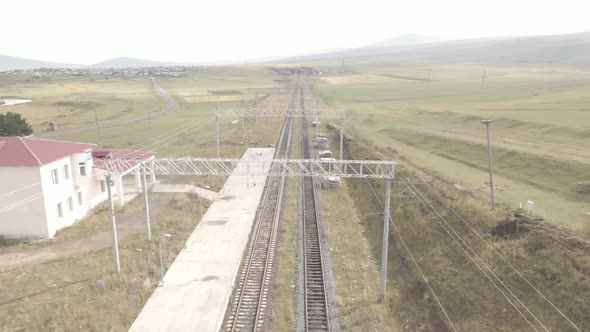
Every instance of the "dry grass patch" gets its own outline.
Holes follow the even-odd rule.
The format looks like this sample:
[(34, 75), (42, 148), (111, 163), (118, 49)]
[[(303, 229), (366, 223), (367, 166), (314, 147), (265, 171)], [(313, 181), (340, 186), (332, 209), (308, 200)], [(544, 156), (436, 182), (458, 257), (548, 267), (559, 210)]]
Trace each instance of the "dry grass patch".
[[(362, 228), (360, 224), (361, 219), (357, 213), (354, 203), (347, 193), (346, 183), (340, 188), (322, 191), (322, 202), (324, 226), (327, 234), (333, 273), (336, 286), (336, 299), (342, 331), (357, 331), (361, 330), (376, 331), (402, 331), (398, 323), (390, 312), (387, 304), (379, 304), (379, 278), (377, 262), (373, 258)], [(397, 296), (390, 290), (388, 297), (388, 302), (396, 302)]]
[(24, 266), (0, 273), (0, 324), (2, 331), (120, 331), (128, 329), (158, 283), (160, 276), (158, 245), (162, 234), (169, 233), (174, 235), (163, 243), (165, 265), (167, 269), (184, 245), (188, 237), (199, 222), (198, 198), (191, 195), (179, 194), (165, 210), (152, 223), (153, 241), (147, 242), (144, 238), (144, 233), (140, 231), (120, 241), (121, 274), (117, 275), (113, 273), (112, 266), (111, 249), (107, 248), (41, 264)]

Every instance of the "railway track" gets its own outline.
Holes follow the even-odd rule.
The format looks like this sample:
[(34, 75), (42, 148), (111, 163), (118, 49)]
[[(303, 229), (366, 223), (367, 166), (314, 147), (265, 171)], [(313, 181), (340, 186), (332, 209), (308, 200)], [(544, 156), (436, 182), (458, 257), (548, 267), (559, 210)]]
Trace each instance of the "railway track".
[[(224, 327), (225, 331), (258, 331), (264, 328), (264, 324), (270, 308), (269, 303), (269, 292), (271, 285), (271, 280), (276, 251), (277, 235), (285, 183), (285, 177), (269, 177), (263, 195), (262, 201), (257, 213), (252, 232), (245, 254), (238, 281), (226, 312)], [(288, 158), (291, 144), (293, 117), (286, 117), (283, 122), (274, 158)], [(297, 83), (288, 108), (293, 110), (296, 102), (297, 88)]]
[[(328, 306), (326, 286), (324, 275), (324, 264), (322, 254), (322, 242), (320, 236), (319, 226), (318, 222), (320, 218), (318, 211), (319, 204), (315, 177), (302, 177), (300, 181), (301, 189), (302, 213), (303, 255), (304, 259), (303, 263), (304, 283), (303, 287), (304, 295), (304, 305), (305, 331), (330, 331), (330, 314)], [(313, 152), (307, 117), (301, 118), (300, 144), (300, 154), (302, 159), (314, 159)], [(301, 110), (305, 115), (305, 100), (302, 88), (300, 95)]]

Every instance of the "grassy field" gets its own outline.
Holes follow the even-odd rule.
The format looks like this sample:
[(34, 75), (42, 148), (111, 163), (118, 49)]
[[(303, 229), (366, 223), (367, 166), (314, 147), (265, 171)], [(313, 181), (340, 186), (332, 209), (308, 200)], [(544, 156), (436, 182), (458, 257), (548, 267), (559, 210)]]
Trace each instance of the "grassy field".
[[(131, 148), (157, 151), (159, 157), (180, 156), (212, 157), (216, 156), (215, 137), (215, 121), (214, 112), (216, 108), (240, 107), (240, 98), (254, 98), (256, 93), (248, 94), (247, 76), (238, 76), (237, 74), (248, 75), (249, 71), (245, 70), (233, 71), (221, 68), (196, 72), (192, 76), (164, 79), (160, 81), (161, 86), (169, 91), (181, 100), (181, 107), (167, 115), (157, 119), (130, 124), (123, 127), (115, 127), (61, 136), (57, 139), (97, 143), (100, 146), (114, 148)], [(223, 157), (240, 157), (248, 146), (264, 147), (275, 143), (281, 119), (275, 118), (246, 118), (243, 138), (239, 118), (224, 117), (220, 119), (220, 149)], [(187, 99), (182, 95), (192, 95), (192, 92), (214, 91), (235, 92), (240, 77), (243, 82), (239, 83), (242, 89), (238, 95), (221, 95), (221, 97), (231, 97), (230, 101), (203, 99), (196, 97), (193, 103), (192, 97)], [(273, 73), (267, 70), (263, 72), (256, 68), (249, 74), (253, 77), (260, 75), (259, 84), (255, 78), (253, 85), (266, 89), (274, 87)], [(288, 95), (285, 95), (282, 102), (275, 101), (277, 107), (286, 107)], [(222, 75), (227, 73), (236, 74), (225, 81)]]
[(21, 113), (33, 127), (35, 134), (48, 130), (49, 123), (56, 122), (61, 124), (63, 128), (70, 128), (91, 125), (97, 121), (102, 122), (142, 115), (160, 110), (163, 103), (152, 90), (152, 86), (147, 78), (137, 78), (129, 79), (113, 78), (107, 79), (101, 76), (92, 77), (51, 77), (41, 80), (33, 80), (28, 76), (4, 74), (0, 74), (0, 98), (9, 97), (31, 99), (31, 103), (2, 107), (1, 112), (9, 111)]
[[(417, 164), (448, 177), (461, 186), (484, 199), (488, 193), (487, 182), (487, 159), (485, 129), (478, 121), (487, 118), (495, 119), (491, 129), (498, 201), (510, 207), (518, 207), (520, 202), (531, 200), (536, 203), (535, 211), (557, 223), (579, 230), (585, 229), (590, 223), (589, 183), (590, 175), (590, 110), (587, 105), (590, 101), (590, 74), (589, 70), (566, 67), (533, 67), (521, 66), (487, 67), (485, 83), (482, 87), (483, 67), (469, 64), (451, 65), (404, 65), (354, 62), (345, 70), (335, 67), (320, 68), (326, 75), (318, 79), (318, 86), (323, 98), (330, 106), (348, 111), (347, 130), (369, 140), (381, 148), (389, 147), (399, 151)], [(429, 83), (425, 69), (431, 69)]]
[[(590, 244), (587, 237), (542, 221), (515, 217), (513, 211), (496, 210), (492, 212), (485, 203), (462, 191), (457, 191), (452, 184), (407, 160), (391, 149), (378, 148), (359, 137), (348, 136), (348, 156), (363, 159), (387, 158), (404, 161), (398, 170), (398, 175), (418, 179), (426, 179), (428, 185), (418, 185), (417, 189), (424, 197), (405, 198), (396, 196), (408, 191), (403, 185), (393, 184), (392, 219), (395, 226), (390, 233), (388, 287), (390, 314), (404, 323), (409, 330), (426, 330), (437, 331), (452, 330), (426, 283), (428, 281), (457, 331), (523, 331), (531, 328), (507, 299), (511, 299), (537, 329), (541, 328), (502, 286), (500, 279), (549, 330), (574, 331), (573, 327), (526, 283), (506, 262), (516, 268), (530, 283), (536, 287), (583, 330), (587, 329), (590, 323), (584, 313), (590, 306), (587, 300), (590, 289), (588, 285)], [(374, 258), (380, 257), (382, 230), (381, 216), (384, 187), (383, 181), (372, 181), (368, 183), (352, 180), (346, 182), (350, 194), (363, 218), (363, 229)], [(488, 266), (498, 278), (487, 279), (478, 266), (487, 272)], [(447, 230), (452, 227), (459, 235), (451, 237)], [(438, 212), (431, 215), (426, 200)], [(460, 249), (468, 246), (474, 251), (465, 253)], [(507, 298), (499, 292), (494, 283), (507, 294)], [(416, 265), (420, 267), (425, 279), (419, 274)], [(442, 216), (449, 225), (439, 223)], [(453, 237), (465, 241), (455, 243)], [(451, 206), (459, 215), (452, 213)], [(482, 260), (474, 258), (476, 253)], [(407, 247), (402, 244), (402, 236)]]
[(189, 76), (174, 78), (162, 78), (162, 86), (167, 89), (180, 99), (187, 103), (209, 103), (220, 104), (230, 102), (238, 103), (243, 99), (254, 99), (257, 91), (273, 87), (275, 83), (274, 81), (277, 77), (273, 72), (264, 67), (212, 67)]

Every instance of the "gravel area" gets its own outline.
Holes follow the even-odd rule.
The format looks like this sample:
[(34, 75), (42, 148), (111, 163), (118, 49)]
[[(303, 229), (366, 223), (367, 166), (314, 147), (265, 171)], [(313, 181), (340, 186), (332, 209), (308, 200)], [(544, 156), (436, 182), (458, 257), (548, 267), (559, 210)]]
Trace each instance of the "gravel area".
[[(297, 199), (298, 203), (298, 214), (297, 218), (298, 222), (297, 233), (297, 246), (295, 286), (295, 332), (301, 332), (305, 331), (304, 308), (304, 278), (303, 263), (304, 259), (303, 248), (303, 219), (301, 214), (303, 201), (301, 200), (302, 194), (302, 182), (301, 180)], [(340, 328), (335, 293), (335, 283), (331, 266), (329, 245), (328, 244), (323, 225), (321, 205), (316, 208), (320, 217), (318, 221), (318, 227), (322, 244), (322, 252), (323, 270), (326, 286), (326, 291), (327, 303), (330, 316), (330, 322), (331, 332), (339, 332)], [(321, 201), (321, 190), (317, 189), (319, 196), (319, 201)]]

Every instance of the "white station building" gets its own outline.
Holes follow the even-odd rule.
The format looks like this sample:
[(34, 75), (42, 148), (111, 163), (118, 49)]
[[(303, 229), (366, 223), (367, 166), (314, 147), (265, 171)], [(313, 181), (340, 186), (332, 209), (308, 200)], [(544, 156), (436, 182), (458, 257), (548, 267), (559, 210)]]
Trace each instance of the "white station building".
[[(8, 238), (51, 238), (60, 229), (71, 225), (86, 215), (88, 211), (107, 199), (105, 161), (112, 157), (124, 157), (150, 159), (154, 158), (155, 152), (102, 149), (96, 149), (94, 144), (61, 141), (29, 137), (0, 137), (0, 236)], [(123, 175), (113, 175), (113, 191), (116, 201), (120, 206), (126, 202), (125, 197)], [(138, 173), (135, 177), (135, 194), (140, 191), (140, 179)], [(129, 172), (140, 165), (138, 162), (136, 166), (130, 166)]]

